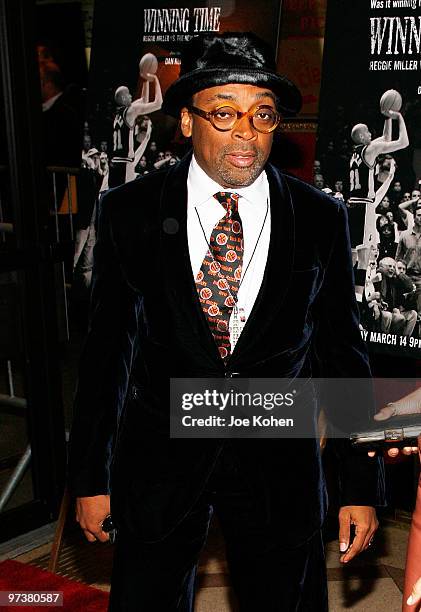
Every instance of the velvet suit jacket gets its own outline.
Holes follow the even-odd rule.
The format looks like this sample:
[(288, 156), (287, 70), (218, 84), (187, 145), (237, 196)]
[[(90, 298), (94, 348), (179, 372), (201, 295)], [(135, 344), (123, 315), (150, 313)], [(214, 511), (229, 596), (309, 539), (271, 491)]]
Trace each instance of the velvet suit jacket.
[[(366, 377), (370, 375), (366, 350), (359, 333), (345, 205), (268, 164), (266, 168), (270, 189), (271, 233), (269, 252), (262, 285), (251, 314), (235, 348), (226, 365), (221, 360), (198, 299), (190, 264), (186, 229), (189, 156), (171, 169), (155, 172), (108, 192), (101, 201), (93, 279), (90, 328), (81, 359), (70, 448), (69, 482), (74, 495), (90, 496), (111, 491), (113, 518), (146, 542), (160, 540), (175, 527), (200, 495), (224, 444), (218, 440), (169, 439), (169, 377), (230, 377), (234, 372), (246, 377), (291, 377), (310, 374), (314, 355), (317, 351), (323, 375), (333, 377)], [(296, 546), (320, 527), (326, 512), (326, 495), (317, 440), (232, 440), (232, 445), (240, 466), (255, 494), (257, 513), (284, 542)], [(373, 505), (381, 501), (382, 479), (380, 460), (354, 455), (345, 441), (338, 445), (341, 465), (342, 504)]]

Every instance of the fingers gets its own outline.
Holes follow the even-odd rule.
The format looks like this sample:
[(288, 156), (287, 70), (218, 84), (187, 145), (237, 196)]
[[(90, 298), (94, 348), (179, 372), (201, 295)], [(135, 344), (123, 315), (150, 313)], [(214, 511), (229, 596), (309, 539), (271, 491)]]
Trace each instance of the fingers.
[(84, 525), (80, 524), (86, 538), (89, 542), (93, 542), (97, 541), (106, 542), (109, 540), (109, 534), (101, 530), (101, 525)]
[(351, 519), (350, 514), (348, 511), (341, 509), (339, 516), (339, 546), (340, 552), (344, 552), (348, 549), (350, 542), (350, 535)]
[(348, 549), (345, 554), (341, 556), (340, 561), (343, 563), (347, 563), (368, 547), (369, 543), (374, 532), (369, 532), (368, 529), (362, 528), (358, 529), (360, 530), (356, 529), (356, 534)]
[[(367, 511), (364, 507), (364, 510), (354, 507), (352, 507), (351, 511), (348, 512), (348, 516), (350, 523), (355, 525), (355, 537), (344, 554), (340, 558), (341, 563), (348, 563), (361, 552), (367, 549), (370, 545), (373, 539), (375, 533), (378, 527), (378, 521), (374, 511)], [(340, 543), (342, 540), (340, 537)]]
[(362, 549), (363, 551), (370, 547), (374, 538), (374, 537), (379, 525), (379, 524), (376, 518), (375, 522), (370, 524), (370, 525), (367, 529), (367, 531), (366, 536), (364, 540)]
[(105, 542), (109, 540), (109, 535), (101, 529), (104, 519), (110, 514), (110, 502), (108, 494), (89, 497), (80, 497), (76, 499), (76, 519), (84, 533), (86, 539), (90, 542), (98, 541)]
[(340, 558), (340, 562), (347, 563), (351, 560), (362, 551), (364, 546), (364, 542), (366, 541), (367, 531), (360, 529), (361, 530), (356, 529), (356, 534), (353, 540), (345, 554)]
[(374, 415), (374, 419), (378, 421), (382, 421), (388, 419), (392, 416), (394, 415), (396, 410), (394, 406), (384, 406), (378, 413)]
[(94, 542), (96, 541), (96, 537), (88, 530), (87, 529), (83, 529), (84, 534), (86, 538), (89, 542)]
[(414, 453), (418, 452), (418, 447), (405, 447), (402, 449), (402, 453), (405, 455), (410, 455)]
[[(408, 456), (412, 454), (418, 453), (418, 447), (412, 447), (414, 446), (410, 447), (403, 447), (401, 450), (403, 454)], [(400, 451), (400, 449), (398, 448), (393, 447), (393, 448), (388, 449), (387, 453), (390, 457), (394, 458), (398, 456)]]
[(407, 605), (414, 605), (418, 603), (421, 599), (421, 578), (419, 578), (415, 584), (411, 593), (411, 594), (407, 600)]

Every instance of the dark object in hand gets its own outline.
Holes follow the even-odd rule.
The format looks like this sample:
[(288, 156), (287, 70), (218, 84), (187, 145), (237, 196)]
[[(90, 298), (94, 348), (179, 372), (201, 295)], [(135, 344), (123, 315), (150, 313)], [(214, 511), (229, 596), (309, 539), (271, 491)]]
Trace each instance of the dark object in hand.
[(108, 515), (104, 520), (101, 525), (101, 528), (104, 532), (109, 534), (109, 540), (112, 545), (115, 542), (116, 536), (116, 529), (113, 522), (112, 517), (111, 515)]

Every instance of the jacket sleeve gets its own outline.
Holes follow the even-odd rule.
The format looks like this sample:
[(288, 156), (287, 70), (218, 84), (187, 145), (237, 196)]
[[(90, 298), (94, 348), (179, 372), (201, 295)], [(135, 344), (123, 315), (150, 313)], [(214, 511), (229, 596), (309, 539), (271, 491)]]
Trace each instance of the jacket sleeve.
[[(336, 230), (317, 306), (317, 315), (318, 326), (315, 347), (322, 378), (330, 381), (323, 386), (322, 405), (327, 414), (328, 420), (336, 431), (331, 442), (339, 461), (340, 489), (341, 505), (384, 505), (384, 470), (382, 457), (371, 458), (364, 452), (353, 450), (348, 435), (370, 421), (375, 411), (370, 369), (367, 350), (359, 329), (359, 315), (355, 292), (347, 214), (345, 205), (335, 201), (337, 208), (337, 219)], [(337, 433), (337, 428), (343, 432), (342, 436)]]
[(89, 328), (80, 361), (69, 449), (68, 482), (70, 491), (77, 496), (90, 496), (109, 493), (109, 472), (113, 449), (116, 439), (119, 420), (126, 397), (132, 363), (135, 356), (139, 314), (142, 302), (141, 296), (126, 281), (118, 259), (113, 237), (111, 218), (113, 195), (112, 190), (101, 199), (98, 222), (97, 240), (94, 250), (94, 259)]

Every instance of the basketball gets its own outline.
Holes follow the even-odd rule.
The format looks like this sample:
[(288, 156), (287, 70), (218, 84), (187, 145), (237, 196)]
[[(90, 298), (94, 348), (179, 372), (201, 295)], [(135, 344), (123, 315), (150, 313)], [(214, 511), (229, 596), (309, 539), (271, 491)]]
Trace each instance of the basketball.
[(153, 80), (150, 76), (147, 76), (147, 74), (156, 74), (158, 66), (158, 62), (156, 57), (153, 53), (148, 53), (143, 55), (139, 63), (139, 72), (141, 76), (145, 79), (150, 81)]
[(402, 106), (402, 98), (399, 92), (393, 89), (385, 91), (380, 100), (380, 109), (381, 113), (387, 117), (389, 117), (389, 111), (394, 111), (399, 112)]

